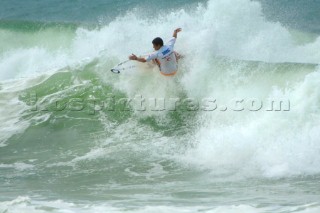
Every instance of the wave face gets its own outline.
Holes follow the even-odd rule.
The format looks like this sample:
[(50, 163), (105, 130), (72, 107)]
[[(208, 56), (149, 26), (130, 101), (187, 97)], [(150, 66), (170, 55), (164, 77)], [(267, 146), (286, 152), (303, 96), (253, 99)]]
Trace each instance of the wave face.
[[(312, 30), (300, 30), (267, 18), (264, 2), (245, 0), (210, 0), (197, 2), (179, 1), (171, 6), (162, 2), (157, 11), (152, 1), (143, 5), (131, 0), (118, 3), (96, 1), (97, 10), (92, 4), (78, 8), (80, 12), (87, 7), (89, 12), (80, 18), (73, 16), (66, 17), (58, 15), (61, 11), (49, 13), (47, 21), (45, 15), (22, 15), (16, 7), (15, 19), (1, 12), (0, 27), (0, 212), (197, 212), (319, 212), (320, 136), (320, 36)], [(177, 26), (184, 28), (174, 48), (183, 55), (177, 76), (169, 78), (160, 75), (157, 69), (139, 65), (118, 75), (109, 72), (114, 65), (124, 60), (133, 52), (141, 55), (152, 50), (151, 40), (159, 35), (167, 41)], [(100, 19), (95, 24), (89, 24), (93, 19)], [(109, 4), (110, 8), (102, 11)]]

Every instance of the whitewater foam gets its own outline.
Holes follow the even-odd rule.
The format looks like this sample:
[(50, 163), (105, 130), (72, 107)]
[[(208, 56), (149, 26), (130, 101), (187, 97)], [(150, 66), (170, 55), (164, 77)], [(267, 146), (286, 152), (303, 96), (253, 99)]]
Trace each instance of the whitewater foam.
[(141, 213), (149, 213), (158, 212), (165, 213), (169, 212), (186, 213), (199, 211), (207, 213), (230, 213), (245, 212), (249, 213), (276, 212), (280, 212), (284, 211), (288, 212), (309, 213), (317, 213), (319, 210), (319, 206), (314, 203), (299, 206), (289, 207), (281, 207), (277, 206), (271, 207), (258, 207), (247, 205), (236, 205), (212, 207), (198, 206), (186, 207), (162, 206), (148, 206), (140, 208), (135, 207), (129, 208), (114, 207), (104, 204), (78, 204), (70, 202), (66, 202), (62, 200), (50, 201), (35, 201), (28, 197), (23, 197), (21, 196), (11, 201), (0, 202), (0, 210), (2, 211), (15, 213), (26, 212), (36, 213), (55, 212), (59, 213), (62, 212), (78, 213), (87, 212), (107, 212), (116, 213), (120, 212)]

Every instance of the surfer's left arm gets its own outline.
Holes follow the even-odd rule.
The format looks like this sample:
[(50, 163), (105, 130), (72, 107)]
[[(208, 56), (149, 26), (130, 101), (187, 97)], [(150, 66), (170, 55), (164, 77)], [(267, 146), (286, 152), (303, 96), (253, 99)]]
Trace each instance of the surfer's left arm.
[(134, 60), (144, 63), (146, 62), (146, 59), (142, 57), (137, 57), (137, 56), (133, 54), (130, 56), (129, 57), (130, 60)]

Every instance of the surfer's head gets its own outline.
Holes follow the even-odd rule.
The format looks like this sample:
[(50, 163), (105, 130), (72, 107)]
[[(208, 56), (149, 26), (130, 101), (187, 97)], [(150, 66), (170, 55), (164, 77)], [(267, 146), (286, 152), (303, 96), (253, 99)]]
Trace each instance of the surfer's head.
[(153, 48), (156, 50), (159, 50), (164, 44), (162, 39), (159, 37), (155, 38), (152, 42), (153, 44)]

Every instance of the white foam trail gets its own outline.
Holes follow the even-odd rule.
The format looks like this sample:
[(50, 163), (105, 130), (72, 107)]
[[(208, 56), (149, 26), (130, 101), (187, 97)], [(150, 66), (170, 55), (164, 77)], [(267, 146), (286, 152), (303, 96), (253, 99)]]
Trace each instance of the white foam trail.
[(13, 168), (19, 171), (29, 170), (34, 168), (34, 165), (29, 164), (25, 163), (17, 162), (18, 163), (10, 164), (0, 164), (0, 168)]
[(136, 213), (152, 213), (154, 212), (165, 213), (169, 212), (186, 213), (198, 212), (199, 211), (207, 213), (236, 213), (240, 212), (253, 213), (282, 212), (314, 213), (318, 213), (320, 209), (318, 204), (308, 204), (300, 206), (296, 206), (280, 207), (278, 206), (265, 208), (260, 208), (248, 205), (237, 205), (209, 207), (207, 206), (194, 206), (190, 207), (186, 206), (181, 207), (169, 206), (150, 206), (130, 208), (124, 208), (114, 207), (110, 205), (106, 204), (79, 204), (68, 202), (62, 200), (50, 201), (37, 201), (32, 199), (28, 197), (24, 197), (20, 196), (15, 199), (10, 201), (0, 202), (0, 212), (21, 213), (21, 212), (40, 213), (52, 212), (55, 213), (85, 213), (104, 212), (117, 213), (121, 212)]

